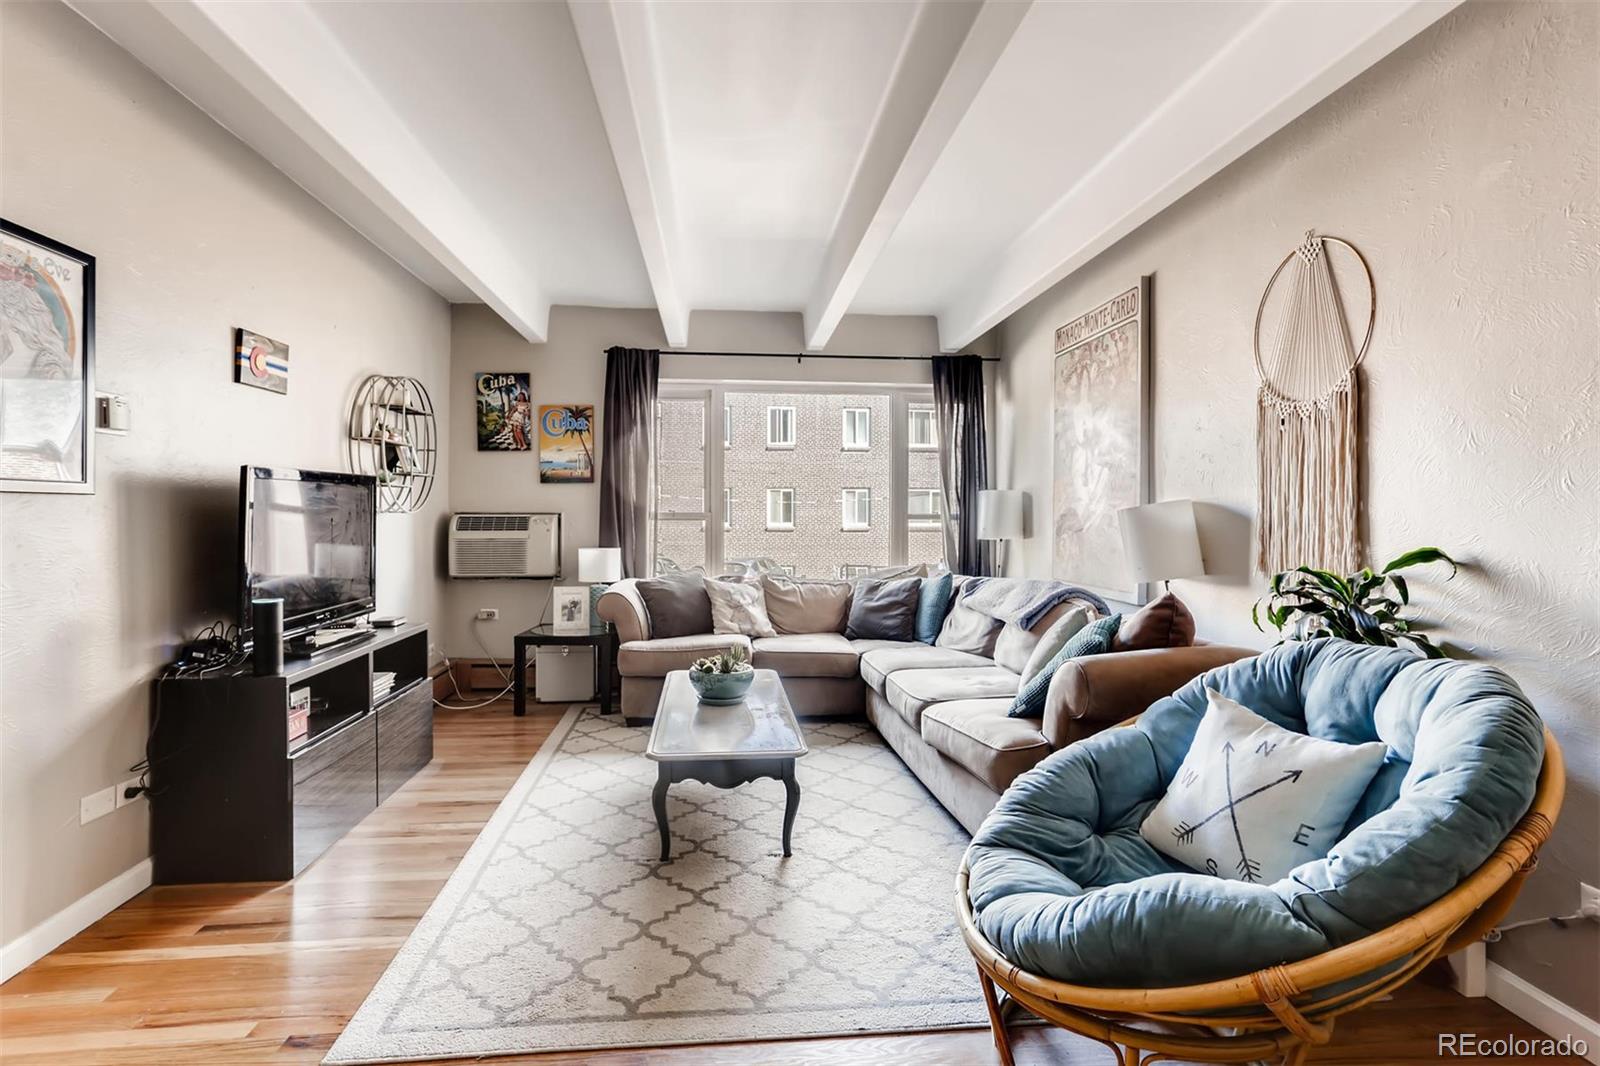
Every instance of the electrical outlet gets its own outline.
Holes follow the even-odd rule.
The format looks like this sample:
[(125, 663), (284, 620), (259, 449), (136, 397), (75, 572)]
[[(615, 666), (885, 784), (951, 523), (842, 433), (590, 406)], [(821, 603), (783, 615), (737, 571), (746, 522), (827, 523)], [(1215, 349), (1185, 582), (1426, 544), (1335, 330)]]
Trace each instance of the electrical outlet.
[(499, 611), (495, 608), (479, 608), (476, 614), (477, 620), (497, 621), (499, 618)]
[[(115, 807), (120, 808), (133, 803), (144, 797), (140, 776), (134, 776), (115, 786)], [(130, 790), (137, 790), (131, 796), (129, 794)]]
[(110, 786), (80, 799), (80, 824), (85, 825), (113, 811), (116, 807), (116, 786)]
[(1600, 921), (1600, 888), (1586, 883), (1580, 883), (1580, 913), (1587, 919)]

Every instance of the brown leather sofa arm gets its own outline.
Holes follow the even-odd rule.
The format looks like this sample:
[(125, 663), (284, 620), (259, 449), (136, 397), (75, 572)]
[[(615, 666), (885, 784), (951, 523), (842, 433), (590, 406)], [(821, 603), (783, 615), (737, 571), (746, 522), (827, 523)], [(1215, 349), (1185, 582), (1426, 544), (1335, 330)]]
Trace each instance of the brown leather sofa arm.
[(619, 643), (650, 639), (651, 635), (646, 607), (638, 591), (636, 579), (628, 578), (610, 585), (598, 600), (596, 611), (600, 617), (615, 628)]
[(1113, 652), (1070, 660), (1058, 669), (1048, 689), (1042, 731), (1052, 747), (1060, 748), (1142, 712), (1159, 699), (1169, 695), (1203, 672), (1258, 653), (1254, 650), (1223, 645), (1203, 644), (1186, 647)]

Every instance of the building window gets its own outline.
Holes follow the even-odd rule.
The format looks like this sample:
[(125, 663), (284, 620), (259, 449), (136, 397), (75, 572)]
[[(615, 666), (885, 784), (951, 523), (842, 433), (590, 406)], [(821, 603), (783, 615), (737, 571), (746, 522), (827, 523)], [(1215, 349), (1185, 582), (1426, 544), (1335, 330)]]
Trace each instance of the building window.
[(937, 489), (911, 489), (908, 494), (907, 518), (909, 527), (916, 529), (941, 528), (943, 511), (942, 491)]
[(767, 447), (774, 449), (793, 449), (796, 443), (795, 420), (796, 409), (792, 406), (769, 406), (767, 410)]
[(850, 580), (864, 576), (871, 572), (874, 568), (867, 564), (840, 564), (839, 569), (839, 575), (841, 579)]
[(930, 406), (911, 405), (908, 410), (908, 439), (910, 450), (936, 450), (938, 446), (937, 429), (934, 409)]
[(731, 404), (724, 404), (724, 411), (723, 425), (724, 431), (724, 448), (731, 448), (733, 433), (733, 408)]
[(791, 577), (796, 576), (796, 567), (792, 564), (777, 564), (771, 568), (771, 572), (780, 574)]
[(723, 491), (723, 530), (732, 530), (733, 526), (733, 489), (725, 487)]
[(795, 526), (795, 492), (793, 488), (767, 489), (767, 521), (766, 525), (769, 530), (793, 530)]
[(841, 525), (844, 530), (865, 530), (870, 528), (870, 490), (866, 488), (847, 488), (842, 490), (841, 499)]
[(842, 449), (851, 451), (868, 450), (871, 445), (871, 408), (855, 407), (846, 407), (842, 413)]

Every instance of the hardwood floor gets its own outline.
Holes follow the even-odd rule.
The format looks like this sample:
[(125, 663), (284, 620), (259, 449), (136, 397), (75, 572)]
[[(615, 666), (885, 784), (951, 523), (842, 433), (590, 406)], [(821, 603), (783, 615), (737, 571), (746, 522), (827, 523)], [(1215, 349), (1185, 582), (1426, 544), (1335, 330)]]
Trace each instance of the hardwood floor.
[[(438, 712), (435, 760), (293, 883), (154, 888), (145, 892), (0, 987), (0, 1059), (8, 1064), (219, 1063), (318, 1063), (447, 879), (505, 793), (559, 719), (559, 712), (534, 705), (527, 718), (515, 719), (508, 701), (477, 712)], [(1488, 1000), (1468, 1000), (1425, 980), (1341, 1022), (1337, 1041), (1312, 1057), (1318, 1063), (1437, 1063), (1436, 1033), (1466, 1031), (1485, 1038), (1508, 1035), (1537, 1038), (1539, 1032)], [(498, 1060), (566, 1064), (855, 1063), (986, 1064), (997, 1062), (986, 1030), (660, 1049), (570, 1053)], [(1053, 1030), (1031, 1029), (1016, 1037), (1019, 1064), (1106, 1064), (1112, 1055), (1101, 1045)]]

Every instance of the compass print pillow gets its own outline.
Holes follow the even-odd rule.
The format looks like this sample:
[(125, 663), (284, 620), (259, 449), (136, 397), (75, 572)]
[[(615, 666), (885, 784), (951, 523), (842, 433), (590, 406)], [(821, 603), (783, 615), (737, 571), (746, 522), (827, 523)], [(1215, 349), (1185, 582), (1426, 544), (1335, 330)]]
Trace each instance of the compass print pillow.
[(1388, 748), (1383, 743), (1343, 744), (1285, 730), (1214, 690), (1207, 689), (1208, 707), (1189, 750), (1164, 796), (1141, 825), (1140, 834), (1159, 851), (1197, 871), (1227, 879), (1261, 883), (1275, 882), (1303, 863), (1326, 857), (1384, 759)]

